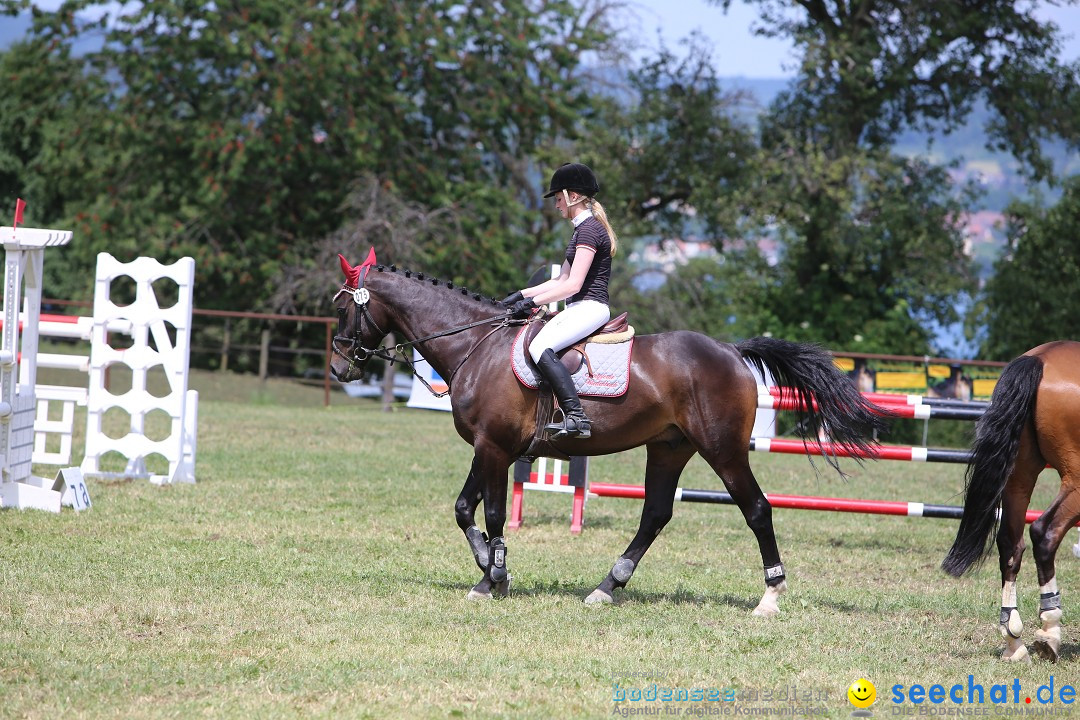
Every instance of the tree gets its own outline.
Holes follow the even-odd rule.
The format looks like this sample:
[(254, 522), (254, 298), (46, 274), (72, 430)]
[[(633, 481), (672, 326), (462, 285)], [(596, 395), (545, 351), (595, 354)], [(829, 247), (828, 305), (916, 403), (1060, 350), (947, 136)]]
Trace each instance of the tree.
[(1052, 57), (1059, 43), (1056, 28), (1036, 21), (1033, 4), (1000, 0), (975, 4), (888, 0), (796, 0), (747, 0), (761, 7), (761, 35), (792, 37), (802, 56), (794, 87), (778, 96), (761, 123), (764, 174), (757, 193), (784, 248), (768, 305), (782, 324), (777, 331), (791, 337), (820, 340), (834, 346), (908, 353), (931, 352), (925, 319), (954, 320), (956, 299), (974, 289), (974, 278), (957, 221), (973, 200), (972, 186), (955, 186), (945, 170), (922, 160), (893, 157), (888, 150), (898, 133), (907, 128), (951, 130), (963, 123), (977, 98), (987, 102), (995, 119), (988, 130), (995, 145), (1013, 152), (1034, 178), (1053, 178), (1039, 143), (1050, 134), (1079, 144), (1077, 67), (1060, 66)]
[(754, 245), (713, 258), (697, 256), (668, 274), (659, 288), (645, 292), (636, 289), (635, 282), (641, 280), (623, 271), (613, 276), (612, 295), (614, 304), (629, 311), (635, 329), (643, 333), (686, 329), (705, 333), (720, 340), (734, 342), (769, 332), (779, 324), (760, 300), (772, 279), (768, 263)]
[[(60, 38), (71, 30), (58, 18), (55, 26), (42, 25), (36, 35), (0, 54), (0, 75), (3, 79), (3, 90), (0, 94), (0, 203), (11, 209), (17, 196), (27, 201), (26, 225), (71, 228), (101, 221), (80, 199), (106, 182), (101, 171), (112, 163), (107, 139), (113, 128), (101, 102), (108, 87), (84, 73), (84, 64)], [(52, 257), (44, 267), (47, 287), (62, 288), (67, 297), (77, 297), (92, 290), (92, 274), (73, 275), (62, 270), (59, 261), (69, 253), (70, 247)]]
[[(404, 200), (434, 208), (452, 208), (461, 220), (462, 241), (428, 253), (435, 260), (454, 258), (453, 271), (465, 274), (494, 266), (488, 277), (507, 276), (522, 236), (548, 241), (544, 225), (523, 211), (537, 206), (536, 155), (539, 146), (573, 124), (586, 101), (577, 74), (582, 53), (603, 51), (612, 40), (608, 17), (618, 6), (591, 1), (513, 0), (504, 3), (401, 0), (317, 3), (262, 0), (246, 3), (172, 2), (153, 0), (128, 5), (101, 4), (67, 1), (54, 13), (35, 11), (34, 31), (13, 53), (35, 48), (35, 63), (19, 65), (15, 84), (4, 86), (10, 102), (20, 106), (38, 92), (88, 98), (85, 103), (71, 102), (58, 117), (59, 133), (76, 131), (88, 115), (98, 128), (81, 159), (88, 181), (70, 190), (41, 221), (74, 228), (79, 239), (64, 256), (64, 275), (85, 279), (99, 250), (122, 256), (150, 255), (166, 261), (186, 254), (196, 258), (199, 305), (253, 309), (267, 306), (281, 268), (310, 264), (309, 245), (345, 224), (349, 189), (357, 178), (373, 174)], [(17, 185), (33, 185), (45, 144), (21, 159)], [(95, 36), (103, 40), (76, 59), (70, 48)], [(81, 167), (69, 155), (59, 161), (70, 173)]]
[(460, 219), (452, 208), (430, 209), (418, 203), (408, 203), (395, 194), (379, 179), (369, 175), (361, 178), (355, 183), (346, 201), (344, 213), (348, 219), (341, 228), (312, 243), (309, 252), (310, 263), (284, 267), (270, 302), (276, 311), (286, 314), (316, 313), (324, 310), (328, 291), (340, 284), (341, 276), (338, 254), (343, 255), (350, 264), (357, 265), (366, 258), (370, 248), (376, 248), (376, 259), (383, 264), (417, 268), (431, 267), (433, 263), (428, 262), (435, 248), (456, 245), (455, 239), (461, 235)]
[(765, 302), (780, 323), (772, 332), (794, 339), (819, 341), (841, 349), (918, 355), (932, 351), (926, 320), (948, 323), (957, 319), (955, 300), (960, 294), (974, 292), (973, 267), (965, 253), (961, 217), (971, 201), (972, 191), (954, 187), (945, 169), (917, 159), (908, 159), (866, 150), (835, 158), (815, 145), (793, 148), (771, 160), (760, 194), (773, 220), (772, 231), (783, 249)]
[(594, 110), (588, 117), (581, 152), (600, 174), (605, 206), (631, 235), (663, 233), (677, 237), (696, 232), (710, 236), (728, 237), (736, 232), (754, 206), (747, 194), (757, 170), (758, 150), (744, 95), (723, 91), (715, 74), (710, 53), (696, 40), (681, 60), (665, 49), (628, 74), (624, 91), (594, 96)]
[[(933, 0), (744, 0), (761, 8), (762, 23), (756, 31), (765, 36), (791, 38), (802, 55), (796, 88), (778, 98), (773, 114), (784, 128), (800, 130), (803, 137), (826, 141), (841, 155), (854, 147), (887, 148), (901, 131), (907, 128), (948, 131), (961, 127), (978, 99), (984, 101), (991, 113), (987, 134), (994, 147), (1013, 153), (1036, 179), (1053, 175), (1040, 143), (1048, 137), (1061, 137), (1073, 148), (1080, 148), (1080, 86), (1077, 81), (1080, 64), (1061, 65), (1056, 58), (1061, 45), (1060, 29), (1035, 17), (1036, 0), (988, 0), (976, 3), (943, 3)], [(732, 0), (712, 0), (727, 9)]]
[(1080, 338), (1080, 244), (1076, 239), (1080, 221), (1080, 176), (1073, 176), (1064, 184), (1062, 197), (1054, 206), (1047, 208), (1039, 201), (1016, 201), (1008, 208), (1007, 244), (1004, 252), (995, 264), (994, 273), (985, 286), (977, 316), (980, 325), (985, 324), (986, 334), (981, 347), (981, 357), (1007, 361), (1042, 343), (1054, 340)]

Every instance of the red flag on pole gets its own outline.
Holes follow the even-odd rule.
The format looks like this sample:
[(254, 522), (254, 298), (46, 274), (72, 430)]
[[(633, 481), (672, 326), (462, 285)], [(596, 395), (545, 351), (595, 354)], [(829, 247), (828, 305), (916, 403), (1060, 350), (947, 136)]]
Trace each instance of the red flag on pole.
[(23, 222), (23, 213), (25, 206), (25, 202), (21, 198), (17, 198), (16, 203), (13, 225), (13, 229), (17, 228), (19, 223)]

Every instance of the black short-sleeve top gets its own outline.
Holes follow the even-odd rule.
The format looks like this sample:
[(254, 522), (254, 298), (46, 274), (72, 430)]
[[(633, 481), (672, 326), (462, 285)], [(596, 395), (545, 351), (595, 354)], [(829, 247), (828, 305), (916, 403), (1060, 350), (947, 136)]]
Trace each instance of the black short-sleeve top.
[(594, 248), (595, 252), (593, 259), (580, 291), (569, 299), (568, 302), (576, 302), (587, 299), (609, 304), (608, 291), (611, 269), (611, 244), (609, 236), (603, 224), (594, 217), (588, 217), (575, 228), (572, 238), (566, 250), (565, 259), (572, 267), (578, 245)]

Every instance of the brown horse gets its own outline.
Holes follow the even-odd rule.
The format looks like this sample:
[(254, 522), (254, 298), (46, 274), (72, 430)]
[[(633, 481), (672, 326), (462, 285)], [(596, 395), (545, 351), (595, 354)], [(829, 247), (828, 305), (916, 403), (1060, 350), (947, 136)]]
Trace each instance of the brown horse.
[(1017, 609), (1016, 581), (1025, 547), (1024, 532), (1026, 511), (1038, 477), (1048, 464), (1061, 475), (1060, 493), (1047, 510), (1032, 524), (1030, 532), (1041, 594), (1039, 616), (1043, 627), (1035, 631), (1034, 649), (1040, 656), (1056, 662), (1061, 640), (1061, 602), (1055, 576), (1055, 558), (1059, 545), (1080, 517), (1080, 342), (1058, 341), (1038, 346), (1008, 364), (995, 386), (990, 407), (976, 425), (976, 436), (966, 476), (964, 511), (956, 539), (942, 565), (949, 574), (960, 576), (990, 553), (999, 506), (1002, 518), (996, 536), (1002, 582), (1000, 630), (1007, 644), (1001, 657), (1015, 662), (1029, 657), (1021, 636), (1023, 625)]
[[(617, 398), (582, 398), (593, 425), (591, 439), (548, 441), (544, 454), (600, 455), (646, 445), (645, 498), (638, 533), (599, 586), (586, 599), (587, 603), (612, 602), (614, 590), (625, 586), (655, 537), (671, 518), (675, 492), (683, 467), (698, 452), (721, 478), (757, 539), (763, 562), (766, 590), (754, 614), (769, 616), (779, 612), (777, 598), (787, 589), (768, 504), (749, 466), (749, 446), (757, 404), (757, 382), (746, 361), (769, 372), (785, 386), (793, 387), (805, 410), (800, 427), (814, 443), (823, 425), (833, 440), (850, 451), (874, 454), (866, 437), (884, 428), (887, 412), (865, 401), (833, 363), (829, 354), (815, 346), (759, 337), (732, 346), (691, 331), (635, 337), (628, 392)], [(449, 385), (455, 429), (474, 449), (473, 463), (455, 505), (456, 519), (484, 576), (469, 593), (470, 599), (508, 592), (504, 531), (509, 466), (530, 449), (537, 425), (538, 392), (522, 386), (511, 369), (511, 345), (518, 329), (502, 304), (406, 270), (374, 265), (374, 252), (356, 269), (340, 258), (347, 280), (333, 300), (340, 321), (333, 343), (332, 372), (343, 383), (360, 378), (366, 361), (373, 356), (388, 358), (395, 352), (408, 362), (405, 348), (415, 346)], [(377, 347), (390, 331), (407, 340), (392, 350)], [(487, 535), (475, 526), (475, 511), (483, 499)]]

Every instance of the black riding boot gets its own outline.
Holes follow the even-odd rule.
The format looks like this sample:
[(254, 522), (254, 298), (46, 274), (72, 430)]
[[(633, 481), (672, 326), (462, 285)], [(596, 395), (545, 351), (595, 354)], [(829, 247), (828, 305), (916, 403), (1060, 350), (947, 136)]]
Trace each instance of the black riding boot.
[(552, 434), (553, 439), (571, 437), (584, 439), (591, 437), (591, 423), (584, 414), (573, 381), (569, 372), (551, 349), (545, 349), (536, 365), (544, 378), (550, 385), (562, 411), (564, 419), (562, 423), (552, 423), (546, 426), (545, 430)]

